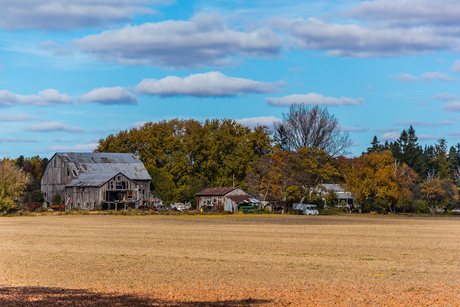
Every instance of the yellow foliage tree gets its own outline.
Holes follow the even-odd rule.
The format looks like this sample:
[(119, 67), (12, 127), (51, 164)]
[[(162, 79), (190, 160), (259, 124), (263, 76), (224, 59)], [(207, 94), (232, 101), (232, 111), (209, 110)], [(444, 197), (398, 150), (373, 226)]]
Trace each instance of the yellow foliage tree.
[(417, 180), (417, 176), (413, 170), (405, 164), (401, 165), (394, 161), (391, 151), (386, 150), (381, 152), (375, 152), (352, 159), (347, 160), (341, 163), (341, 168), (342, 174), (345, 180), (344, 188), (351, 192), (362, 211), (362, 203), (368, 199), (382, 198), (386, 201), (390, 209), (400, 199), (412, 193), (411, 188)]
[(17, 166), (10, 160), (4, 159), (0, 164), (0, 210), (6, 210), (10, 209), (14, 207), (14, 202), (25, 189), (27, 184), (31, 179), (30, 175), (22, 170)]

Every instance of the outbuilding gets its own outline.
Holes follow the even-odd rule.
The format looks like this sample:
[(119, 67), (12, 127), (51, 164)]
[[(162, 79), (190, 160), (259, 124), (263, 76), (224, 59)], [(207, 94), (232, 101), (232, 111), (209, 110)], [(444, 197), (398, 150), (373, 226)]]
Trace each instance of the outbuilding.
[(199, 211), (202, 206), (214, 206), (218, 212), (226, 211), (227, 212), (238, 212), (238, 204), (242, 202), (248, 202), (250, 198), (255, 198), (255, 196), (249, 193), (238, 187), (220, 187), (216, 188), (209, 188), (197, 193), (197, 204)]

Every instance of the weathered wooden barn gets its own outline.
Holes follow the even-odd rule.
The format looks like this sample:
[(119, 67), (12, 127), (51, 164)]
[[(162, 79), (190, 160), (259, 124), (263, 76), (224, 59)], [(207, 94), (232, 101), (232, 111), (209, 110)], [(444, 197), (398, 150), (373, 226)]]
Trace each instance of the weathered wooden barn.
[(66, 209), (74, 208), (85, 209), (91, 209), (100, 203), (110, 204), (129, 203), (138, 205), (147, 201), (155, 201), (155, 195), (149, 191), (151, 178), (143, 164), (134, 154), (126, 153), (77, 153), (65, 152), (56, 154), (49, 160), (41, 179), (41, 188), (46, 201), (50, 201), (57, 195), (66, 200)]
[(230, 212), (238, 212), (238, 204), (243, 202), (247, 202), (250, 198), (254, 198), (254, 195), (251, 194), (238, 187), (222, 187), (218, 188), (209, 188), (197, 193), (197, 205), (200, 210), (202, 205), (210, 205), (214, 206), (217, 210), (219, 212), (225, 211)]

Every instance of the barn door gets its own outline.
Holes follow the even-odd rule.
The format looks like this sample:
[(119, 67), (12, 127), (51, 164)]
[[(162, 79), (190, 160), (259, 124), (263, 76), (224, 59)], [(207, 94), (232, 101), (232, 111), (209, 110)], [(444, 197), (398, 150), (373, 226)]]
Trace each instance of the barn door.
[(224, 207), (224, 211), (231, 212), (232, 212), (232, 201), (229, 199), (227, 199), (225, 204)]

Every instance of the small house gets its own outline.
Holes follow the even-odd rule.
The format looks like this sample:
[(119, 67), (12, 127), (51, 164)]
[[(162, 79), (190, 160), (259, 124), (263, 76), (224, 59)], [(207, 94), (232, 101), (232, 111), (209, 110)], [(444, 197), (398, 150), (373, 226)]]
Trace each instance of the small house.
[(251, 198), (255, 201), (255, 196), (249, 193), (238, 187), (221, 187), (217, 188), (209, 188), (197, 193), (197, 206), (199, 210), (202, 205), (214, 206), (218, 212), (238, 212), (238, 205), (242, 203), (252, 203)]

